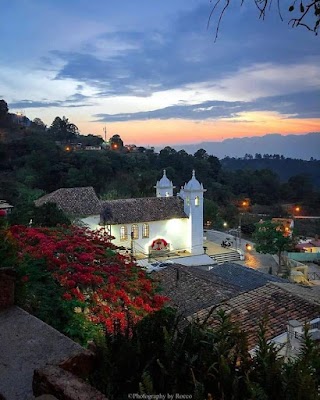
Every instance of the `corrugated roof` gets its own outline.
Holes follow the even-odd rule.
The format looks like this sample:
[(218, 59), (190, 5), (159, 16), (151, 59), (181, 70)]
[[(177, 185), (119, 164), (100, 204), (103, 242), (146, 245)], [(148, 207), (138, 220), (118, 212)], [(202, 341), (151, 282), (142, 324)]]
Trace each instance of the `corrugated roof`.
[(269, 282), (288, 282), (288, 280), (272, 275), (261, 272), (238, 264), (232, 263), (225, 263), (223, 264), (214, 266), (208, 273), (209, 275), (213, 275), (219, 278), (226, 284), (231, 284), (240, 287), (243, 291), (252, 290), (262, 286)]
[(35, 206), (40, 206), (47, 203), (54, 203), (66, 214), (72, 216), (80, 216), (99, 215), (101, 211), (101, 203), (96, 194), (93, 187), (78, 187), (74, 188), (61, 188), (42, 197), (35, 201)]
[(188, 218), (184, 211), (184, 205), (183, 200), (179, 197), (153, 197), (151, 198), (144, 198), (124, 199), (105, 201), (103, 203), (102, 218), (104, 214), (106, 224), (122, 224), (140, 222), (147, 222), (165, 220), (176, 218)]

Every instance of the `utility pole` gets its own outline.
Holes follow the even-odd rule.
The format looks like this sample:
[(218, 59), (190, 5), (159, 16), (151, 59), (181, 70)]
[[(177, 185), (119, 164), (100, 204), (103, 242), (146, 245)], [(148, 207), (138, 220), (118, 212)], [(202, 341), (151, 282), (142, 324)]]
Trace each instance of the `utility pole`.
[(241, 251), (241, 227), (242, 217), (242, 213), (240, 213), (239, 216), (239, 224), (238, 228), (239, 244), (239, 248)]
[(134, 243), (133, 238), (134, 234), (132, 230), (131, 232), (131, 240), (130, 253), (131, 263), (133, 262), (134, 254), (134, 249), (133, 247)]

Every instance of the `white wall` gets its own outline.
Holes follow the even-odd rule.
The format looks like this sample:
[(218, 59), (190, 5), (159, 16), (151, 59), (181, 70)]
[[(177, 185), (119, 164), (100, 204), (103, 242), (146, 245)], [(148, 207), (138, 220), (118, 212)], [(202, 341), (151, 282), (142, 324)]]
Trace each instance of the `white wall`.
[[(137, 224), (139, 228), (139, 239), (134, 240), (134, 248), (137, 253), (142, 252), (148, 255), (149, 247), (155, 239), (162, 238), (166, 240), (170, 245), (170, 250), (190, 250), (190, 222), (188, 218), (178, 218), (169, 220), (138, 223)], [(111, 225), (111, 235), (116, 238), (111, 242), (118, 246), (123, 246), (129, 248), (131, 245), (130, 233), (132, 224), (123, 224), (119, 225)], [(92, 217), (83, 218), (81, 221), (86, 224), (89, 228), (93, 230), (101, 228), (99, 224), (100, 216), (90, 216)], [(127, 226), (128, 238), (126, 241), (120, 240), (120, 230), (121, 226)], [(149, 238), (142, 238), (142, 228), (144, 223), (149, 223)]]

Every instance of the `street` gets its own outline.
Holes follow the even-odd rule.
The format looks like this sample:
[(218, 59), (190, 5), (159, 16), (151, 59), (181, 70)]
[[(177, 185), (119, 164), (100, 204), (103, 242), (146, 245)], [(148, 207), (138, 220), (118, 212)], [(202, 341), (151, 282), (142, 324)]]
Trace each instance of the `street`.
[[(259, 270), (262, 272), (269, 272), (270, 267), (272, 267), (272, 271), (275, 275), (278, 265), (273, 256), (269, 254), (263, 254), (257, 253), (254, 249), (254, 243), (251, 242), (242, 238), (239, 246), (239, 238), (229, 234), (229, 233), (212, 230), (204, 230), (204, 236), (208, 240), (212, 242), (220, 245), (224, 240), (230, 239), (232, 243), (232, 250), (237, 248), (242, 250), (245, 257), (245, 261), (236, 261), (240, 264), (251, 268)], [(246, 245), (247, 243), (252, 245), (252, 250), (248, 251), (246, 249)]]

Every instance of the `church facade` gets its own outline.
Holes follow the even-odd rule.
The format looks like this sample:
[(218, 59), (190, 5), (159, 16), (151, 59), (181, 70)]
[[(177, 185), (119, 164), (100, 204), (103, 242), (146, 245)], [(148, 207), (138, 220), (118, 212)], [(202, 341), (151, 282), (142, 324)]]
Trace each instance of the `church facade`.
[[(77, 219), (91, 230), (104, 228), (113, 238), (113, 243), (118, 246), (132, 251), (136, 255), (152, 256), (169, 253), (187, 252), (193, 255), (203, 254), (203, 197), (205, 190), (202, 185), (196, 178), (194, 170), (190, 180), (180, 190), (178, 194), (174, 195), (174, 185), (168, 178), (164, 169), (162, 178), (155, 185), (156, 197), (100, 201), (95, 194), (93, 188), (67, 188), (56, 191), (37, 200), (35, 205), (40, 205), (46, 202), (55, 202), (59, 208), (70, 215), (70, 211), (78, 209), (87, 211)], [(83, 198), (87, 205), (80, 204)], [(92, 207), (88, 206), (92, 203)]]
[(164, 169), (163, 176), (156, 184), (156, 197), (150, 198), (122, 199), (102, 202), (102, 208), (101, 215), (81, 219), (91, 229), (96, 229), (102, 226), (106, 228), (109, 234), (114, 237), (113, 244), (130, 249), (133, 248), (133, 252), (148, 255), (154, 255), (172, 252), (181, 252), (186, 251), (194, 255), (203, 254), (203, 195), (205, 191), (202, 184), (197, 180), (193, 171), (190, 181), (183, 186), (178, 194), (174, 196), (174, 185), (168, 178)]

